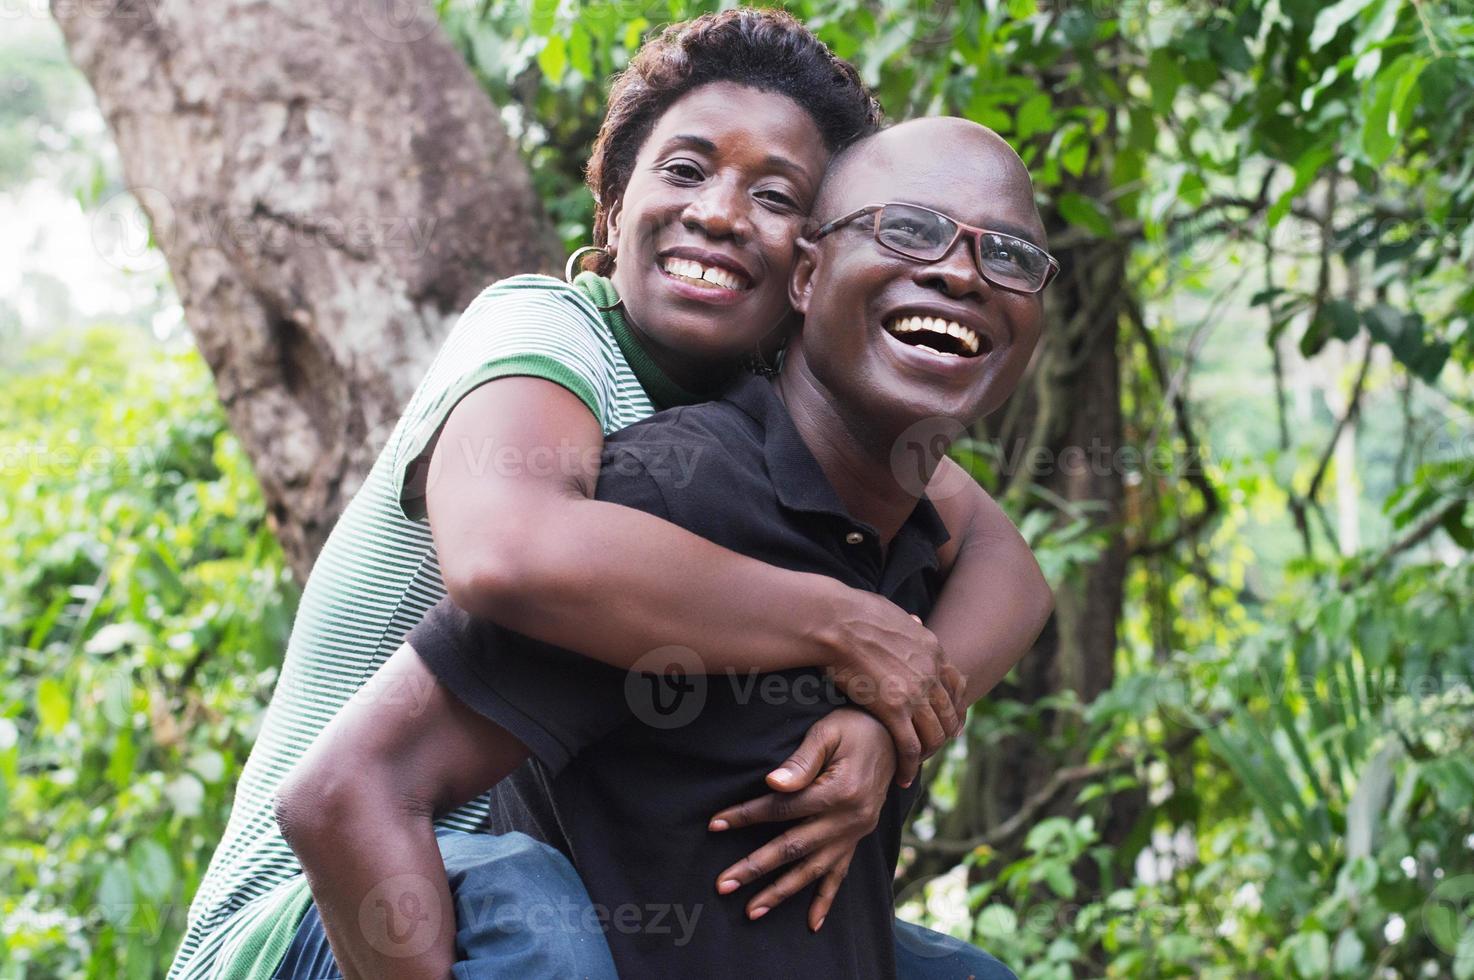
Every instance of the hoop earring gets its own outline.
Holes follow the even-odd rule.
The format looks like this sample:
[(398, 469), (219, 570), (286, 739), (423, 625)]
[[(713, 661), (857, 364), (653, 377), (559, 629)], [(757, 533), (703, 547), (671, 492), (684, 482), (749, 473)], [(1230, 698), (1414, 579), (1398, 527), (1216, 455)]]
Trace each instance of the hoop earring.
[[(584, 254), (591, 251), (602, 253), (612, 260), (614, 255), (607, 247), (590, 245), (581, 247), (570, 255), (565, 266), (565, 281), (571, 284), (575, 277), (574, 272), (578, 259)], [(620, 308), (623, 302), (621, 298), (616, 297), (615, 302), (607, 307), (595, 304), (595, 308), (601, 313), (610, 312)]]
[(591, 245), (586, 245), (575, 250), (569, 257), (565, 266), (565, 281), (571, 283), (575, 277), (574, 271), (581, 256), (588, 252), (598, 252), (612, 257), (607, 247)]

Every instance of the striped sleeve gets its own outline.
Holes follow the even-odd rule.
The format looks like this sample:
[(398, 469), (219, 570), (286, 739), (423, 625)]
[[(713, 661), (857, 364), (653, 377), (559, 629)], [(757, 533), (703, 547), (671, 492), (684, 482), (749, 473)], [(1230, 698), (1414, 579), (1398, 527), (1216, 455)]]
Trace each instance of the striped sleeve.
[(424, 487), (430, 447), (455, 405), (478, 386), (501, 377), (526, 376), (543, 378), (566, 388), (582, 401), (604, 429), (615, 393), (615, 365), (604, 325), (588, 298), (571, 286), (548, 276), (524, 275), (504, 280), (484, 290), (460, 316), (412, 399), (396, 431), (393, 450), (394, 490), (406, 517), (413, 521), (425, 517)]

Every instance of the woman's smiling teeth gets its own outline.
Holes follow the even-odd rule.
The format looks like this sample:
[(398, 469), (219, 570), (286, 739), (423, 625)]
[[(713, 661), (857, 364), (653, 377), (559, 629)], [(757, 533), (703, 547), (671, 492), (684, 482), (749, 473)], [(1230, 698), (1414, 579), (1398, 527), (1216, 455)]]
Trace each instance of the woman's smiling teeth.
[(905, 316), (888, 321), (885, 326), (889, 333), (906, 343), (948, 356), (977, 356), (983, 346), (983, 342), (975, 331), (954, 321), (922, 316)]
[(740, 276), (720, 267), (708, 266), (693, 260), (668, 256), (662, 263), (663, 271), (676, 278), (698, 283), (714, 285), (728, 290), (739, 291), (747, 288)]

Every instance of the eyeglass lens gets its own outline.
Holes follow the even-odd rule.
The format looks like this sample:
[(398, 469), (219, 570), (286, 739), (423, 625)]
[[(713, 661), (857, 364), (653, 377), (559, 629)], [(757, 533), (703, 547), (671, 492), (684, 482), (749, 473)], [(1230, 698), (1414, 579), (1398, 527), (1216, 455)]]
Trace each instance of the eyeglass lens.
[[(922, 208), (892, 204), (881, 209), (877, 226), (877, 236), (882, 244), (910, 257), (926, 261), (936, 261), (943, 257), (957, 234), (958, 224), (945, 216)], [(985, 277), (998, 284), (1032, 291), (1040, 288), (1048, 273), (1048, 259), (1042, 251), (1022, 240), (996, 233), (979, 234), (977, 258)]]

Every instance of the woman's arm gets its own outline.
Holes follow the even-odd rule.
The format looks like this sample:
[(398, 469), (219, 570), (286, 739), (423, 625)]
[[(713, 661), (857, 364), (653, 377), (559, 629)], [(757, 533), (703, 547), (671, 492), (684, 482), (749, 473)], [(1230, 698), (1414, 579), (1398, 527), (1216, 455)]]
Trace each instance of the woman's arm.
[(431, 820), (494, 785), (527, 757), (527, 749), (504, 729), (466, 707), (443, 687), (407, 644), (384, 664), (363, 691), (346, 704), (280, 786), (274, 802), (278, 824), (304, 869), (337, 963), (346, 978), (371, 977), (444, 980), (455, 961), (456, 921), (445, 869)]
[(946, 653), (965, 679), (965, 692), (957, 707), (962, 711), (992, 690), (1031, 647), (1053, 610), (1053, 594), (1026, 542), (1001, 508), (979, 484), (950, 458), (945, 458), (934, 475), (931, 486), (958, 490), (938, 493), (933, 502), (952, 536), (940, 555), (947, 578), (942, 592), (927, 621)]
[(567, 389), (540, 378), (511, 377), (489, 382), (470, 393), (453, 409), (434, 446), (426, 488), (428, 512), (447, 591), (461, 609), (526, 635), (626, 669), (657, 648), (675, 645), (694, 650), (708, 670), (770, 671), (802, 666), (829, 667), (842, 687), (872, 691), (864, 706), (887, 725), (896, 741), (900, 781), (913, 779), (920, 760), (959, 728), (960, 721), (945, 687), (938, 682), (944, 660), (938, 638), (886, 600), (819, 575), (789, 571), (731, 552), (657, 517), (593, 498), (603, 433), (587, 407)]

